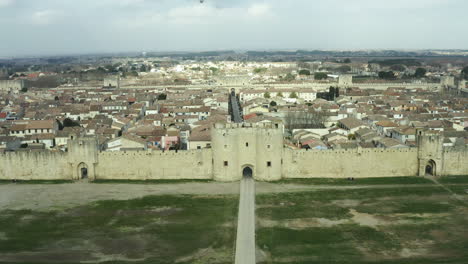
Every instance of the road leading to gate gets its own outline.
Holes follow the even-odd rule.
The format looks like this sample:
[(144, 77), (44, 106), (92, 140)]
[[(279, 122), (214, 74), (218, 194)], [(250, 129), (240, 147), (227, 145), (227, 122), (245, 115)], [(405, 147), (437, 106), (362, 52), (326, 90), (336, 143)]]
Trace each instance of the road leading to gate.
[(236, 247), (235, 264), (254, 264), (255, 262), (255, 189), (255, 181), (251, 178), (244, 178), (241, 182), (240, 191), (240, 195), (238, 219), (237, 232)]
[(230, 96), (231, 104), (231, 109), (233, 117), (233, 120), (231, 120), (235, 123), (242, 123), (243, 120), (242, 119), (241, 111), (237, 97), (235, 95), (231, 94)]

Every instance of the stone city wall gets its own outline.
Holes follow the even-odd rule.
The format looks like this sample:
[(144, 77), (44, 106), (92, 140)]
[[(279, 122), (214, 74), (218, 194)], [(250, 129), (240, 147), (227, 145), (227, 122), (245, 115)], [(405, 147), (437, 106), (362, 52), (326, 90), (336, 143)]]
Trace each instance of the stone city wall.
[(6, 91), (4, 92), (15, 91), (19, 91), (24, 88), (24, 81), (22, 80), (0, 80), (0, 91)]
[(376, 148), (374, 149), (327, 150), (297, 150), (285, 149), (283, 160), (283, 178), (312, 178), (316, 177), (325, 178), (340, 178), (353, 177), (357, 178), (368, 177), (385, 177), (408, 176), (416, 176), (418, 173), (418, 165), (417, 148), (393, 149), (386, 149)]
[(117, 179), (140, 180), (169, 179), (212, 179), (212, 154), (211, 149), (200, 149), (202, 150), (179, 151), (180, 152), (170, 151), (163, 152), (161, 151), (126, 151), (104, 152), (98, 153), (99, 161), (95, 168), (96, 179)]
[(443, 138), (436, 135), (421, 136), (419, 140), (419, 148), (386, 149), (380, 148), (363, 148), (344, 150), (294, 150), (283, 146), (282, 131), (283, 127), (275, 124), (263, 124), (259, 126), (244, 127), (239, 124), (229, 124), (212, 127), (212, 148), (186, 151), (127, 151), (101, 152), (97, 150), (96, 140), (92, 138), (70, 140), (68, 144), (68, 152), (38, 151), (30, 151), (8, 152), (0, 154), (0, 179), (7, 180), (17, 179), (22, 180), (78, 180), (83, 178), (83, 170), (89, 179), (151, 180), (156, 179), (213, 179), (219, 181), (237, 181), (241, 179), (246, 168), (250, 168), (256, 181), (272, 181), (284, 178), (336, 178), (391, 177), (424, 175), (428, 166), (433, 166), (432, 170), (437, 176), (456, 175), (468, 175), (468, 147), (442, 147)]
[(67, 161), (67, 153), (46, 151), (35, 152), (23, 151), (18, 152), (12, 152), (0, 153), (0, 179), (5, 180), (11, 180), (15, 179), (26, 180), (49, 180), (72, 179), (72, 175), (73, 169)]
[(457, 147), (445, 147), (442, 153), (442, 167), (440, 171), (440, 175), (468, 175), (468, 147), (461, 148)]

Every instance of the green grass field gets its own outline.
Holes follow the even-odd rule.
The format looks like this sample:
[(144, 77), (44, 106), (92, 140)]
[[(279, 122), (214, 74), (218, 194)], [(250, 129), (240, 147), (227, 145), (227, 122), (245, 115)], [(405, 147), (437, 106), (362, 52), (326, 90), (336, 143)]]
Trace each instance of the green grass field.
[(212, 196), (208, 197), (190, 196), (152, 196), (139, 199), (120, 201), (103, 201), (62, 211), (40, 212), (27, 210), (13, 211), (2, 211), (0, 215), (0, 262), (29, 263), (78, 263), (82, 261), (108, 263), (173, 263), (178, 260), (182, 263), (193, 263), (194, 259), (207, 263), (232, 263), (238, 198), (234, 196)]
[[(440, 186), (425, 182), (423, 184), (404, 188), (375, 189), (369, 188), (350, 190), (324, 190), (296, 193), (265, 194), (257, 196), (257, 244), (266, 256), (261, 263), (299, 264), (328, 263), (399, 263), (417, 264), (444, 263), (468, 263), (468, 204), (458, 200)], [(450, 184), (464, 182), (464, 179), (454, 178), (444, 180)], [(466, 188), (466, 186), (450, 185), (450, 188)], [(392, 184), (396, 183), (392, 180), (388, 180)]]
[[(350, 181), (343, 179), (305, 179), (283, 180), (274, 184), (327, 185), (327, 189), (317, 188), (302, 192), (256, 194), (256, 232), (257, 246), (260, 251), (258, 263), (305, 264), (373, 263), (401, 264), (468, 263), (468, 176), (453, 176), (436, 178), (446, 189), (429, 180), (418, 177), (378, 178), (363, 178)], [(168, 195), (164, 196), (150, 196), (129, 200), (106, 200), (62, 210), (41, 211), (25, 210), (0, 210), (0, 263), (46, 264), (51, 263), (90, 263), (123, 264), (175, 263), (188, 264), (233, 263), (237, 217), (238, 195)], [(95, 181), (97, 187), (99, 183), (118, 184), (122, 183), (143, 184), (210, 182), (206, 181)], [(51, 184), (50, 188), (58, 188), (54, 185), (70, 181), (25, 181), (18, 184)]]

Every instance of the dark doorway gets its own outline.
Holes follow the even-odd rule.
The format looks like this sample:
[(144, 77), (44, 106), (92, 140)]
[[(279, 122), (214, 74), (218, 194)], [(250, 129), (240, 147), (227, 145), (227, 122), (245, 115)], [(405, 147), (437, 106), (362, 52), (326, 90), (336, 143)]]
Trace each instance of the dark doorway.
[(86, 168), (81, 168), (81, 179), (88, 179), (88, 169)]
[(248, 167), (245, 167), (243, 170), (243, 177), (246, 178), (252, 178), (253, 176), (253, 172), (252, 168)]
[(425, 174), (431, 176), (436, 176), (436, 164), (433, 160), (429, 160), (425, 168)]

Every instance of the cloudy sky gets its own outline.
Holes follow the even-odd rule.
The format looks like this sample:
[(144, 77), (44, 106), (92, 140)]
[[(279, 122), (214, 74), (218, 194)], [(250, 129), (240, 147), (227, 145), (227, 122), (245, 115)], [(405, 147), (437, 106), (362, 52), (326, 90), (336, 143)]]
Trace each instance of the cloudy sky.
[(198, 0), (0, 0), (0, 56), (44, 55), (131, 51), (192, 51), (234, 49), (238, 50), (253, 49), (261, 50), (282, 49), (353, 49), (430, 49), (468, 48), (468, 0), (207, 0), (201, 5)]

